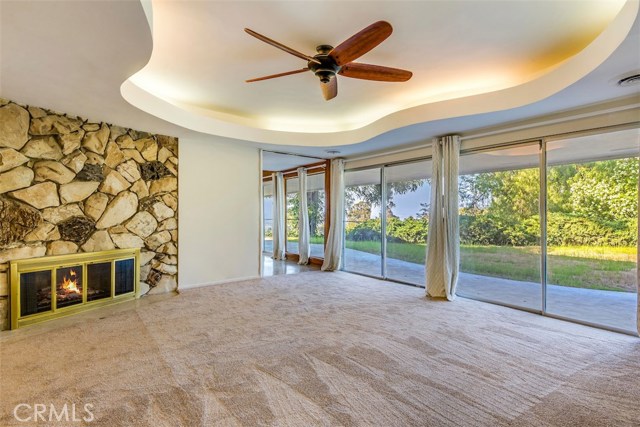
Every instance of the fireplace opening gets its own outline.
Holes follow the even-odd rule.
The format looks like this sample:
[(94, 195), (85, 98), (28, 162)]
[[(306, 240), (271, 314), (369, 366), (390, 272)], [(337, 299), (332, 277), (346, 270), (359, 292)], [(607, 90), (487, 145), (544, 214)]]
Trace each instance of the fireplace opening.
[(56, 272), (56, 306), (58, 309), (77, 304), (84, 302), (83, 301), (82, 265), (75, 265), (77, 266), (58, 268)]
[(132, 299), (139, 297), (139, 249), (119, 249), (101, 252), (62, 255), (31, 259), (10, 261), (11, 277), (11, 321), (12, 329), (25, 325), (75, 313), (85, 310)]

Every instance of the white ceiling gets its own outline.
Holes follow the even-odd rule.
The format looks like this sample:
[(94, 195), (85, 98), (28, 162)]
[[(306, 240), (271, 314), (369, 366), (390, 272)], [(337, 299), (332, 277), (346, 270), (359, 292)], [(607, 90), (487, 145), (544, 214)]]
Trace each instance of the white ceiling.
[[(638, 1), (542, 1), (294, 2), (152, 1), (153, 34), (139, 0), (70, 2), (66, 1), (33, 2), (6, 0), (0, 2), (2, 45), (0, 96), (24, 103), (38, 105), (140, 129), (191, 138), (206, 138), (207, 133), (240, 140), (249, 145), (319, 157), (335, 157), (325, 151), (336, 148), (345, 156), (419, 143), (441, 133), (464, 132), (639, 94), (638, 87), (620, 88), (615, 83), (621, 76), (640, 71), (640, 34), (637, 23)], [(415, 76), (408, 83), (382, 83), (340, 78), (340, 94), (330, 103), (323, 100), (312, 75), (302, 74), (246, 85), (244, 79), (304, 66), (300, 60), (248, 36), (241, 30), (246, 26), (309, 54), (318, 43), (336, 44), (377, 19), (387, 19), (395, 28), (391, 37), (363, 57), (363, 61), (413, 70)]]
[[(229, 115), (228, 120), (236, 120), (249, 126), (282, 131), (331, 132), (358, 128), (391, 113), (426, 103), (511, 87), (525, 82), (581, 51), (608, 27), (620, 10), (623, 1), (527, 1), (523, 2), (465, 1), (307, 2), (276, 1), (258, 2), (193, 2), (152, 0), (154, 49), (149, 63), (132, 79), (138, 86), (168, 101)], [(395, 28), (390, 38), (357, 61), (408, 69), (415, 74), (407, 83), (383, 83), (339, 77), (339, 97), (328, 102), (322, 98), (317, 78), (311, 72), (247, 85), (245, 79), (303, 68), (307, 63), (245, 34), (242, 28), (249, 27), (312, 57), (318, 44), (336, 45), (376, 20), (388, 20)]]

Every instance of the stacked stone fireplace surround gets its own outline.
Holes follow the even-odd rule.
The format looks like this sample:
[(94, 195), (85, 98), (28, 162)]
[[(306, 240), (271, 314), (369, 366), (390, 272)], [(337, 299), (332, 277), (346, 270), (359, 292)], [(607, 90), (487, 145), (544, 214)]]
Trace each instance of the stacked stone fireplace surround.
[(84, 252), (95, 252), (119, 248), (141, 248), (141, 294), (170, 292), (177, 288), (178, 226), (178, 138), (152, 134), (63, 114), (32, 106), (25, 106), (0, 98), (0, 330), (8, 329), (9, 291), (8, 262), (12, 260)]

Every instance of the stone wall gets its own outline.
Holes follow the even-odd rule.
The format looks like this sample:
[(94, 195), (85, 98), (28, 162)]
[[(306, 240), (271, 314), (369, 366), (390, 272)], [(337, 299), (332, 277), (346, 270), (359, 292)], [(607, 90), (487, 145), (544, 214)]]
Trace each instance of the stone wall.
[(31, 106), (27, 107), (0, 98), (0, 329), (8, 329), (8, 260), (82, 252), (92, 252), (120, 248), (141, 247), (141, 290), (143, 294), (173, 291), (177, 286), (178, 193), (178, 142), (176, 138), (142, 132), (62, 114)]

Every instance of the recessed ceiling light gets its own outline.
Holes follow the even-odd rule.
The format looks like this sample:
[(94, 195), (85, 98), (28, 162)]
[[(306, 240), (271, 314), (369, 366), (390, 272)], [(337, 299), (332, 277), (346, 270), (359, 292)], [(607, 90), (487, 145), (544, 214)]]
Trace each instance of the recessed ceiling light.
[(640, 83), (640, 74), (635, 74), (630, 76), (620, 79), (617, 84), (620, 86), (626, 87)]

